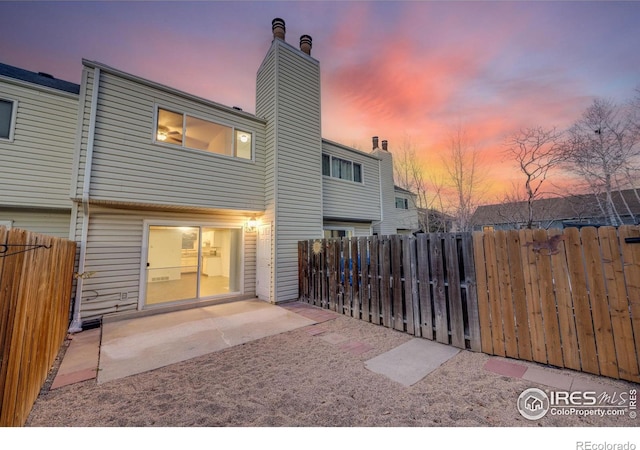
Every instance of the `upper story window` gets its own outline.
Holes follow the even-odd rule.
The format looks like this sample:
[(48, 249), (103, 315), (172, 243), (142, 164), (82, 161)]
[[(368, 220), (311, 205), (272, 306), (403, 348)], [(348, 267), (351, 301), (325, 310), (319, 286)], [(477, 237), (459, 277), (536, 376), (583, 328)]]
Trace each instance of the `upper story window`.
[(322, 167), (323, 175), (360, 183), (362, 183), (362, 168), (361, 164), (326, 154), (322, 154)]
[(0, 139), (12, 141), (14, 132), (17, 104), (15, 101), (6, 99), (0, 99)]
[(214, 153), (244, 159), (253, 159), (252, 133), (185, 114), (158, 108), (155, 141)]
[(396, 197), (395, 200), (395, 207), (398, 209), (404, 209), (409, 210), (408, 199), (400, 197)]

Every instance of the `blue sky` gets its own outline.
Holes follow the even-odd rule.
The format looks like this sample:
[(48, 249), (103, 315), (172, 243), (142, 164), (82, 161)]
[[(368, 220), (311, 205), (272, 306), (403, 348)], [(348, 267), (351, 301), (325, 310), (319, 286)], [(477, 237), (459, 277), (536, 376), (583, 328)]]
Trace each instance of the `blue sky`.
[[(0, 2), (0, 62), (79, 82), (82, 58), (98, 61), (119, 69), (224, 104), (254, 112), (256, 72), (271, 40), (271, 19), (281, 16), (287, 24), (287, 42), (297, 46), (300, 34), (310, 34), (313, 39), (312, 56), (320, 61), (322, 73), (323, 136), (368, 151), (373, 134), (389, 140), (390, 150), (408, 141), (434, 168), (452, 127), (461, 123), (471, 139), (498, 166), (509, 167), (498, 155), (503, 136), (525, 126), (569, 126), (597, 95), (621, 102), (631, 98), (640, 84), (640, 2), (526, 2), (344, 1), (322, 2), (283, 1), (115, 2)], [(501, 173), (502, 186), (509, 184), (504, 169)]]

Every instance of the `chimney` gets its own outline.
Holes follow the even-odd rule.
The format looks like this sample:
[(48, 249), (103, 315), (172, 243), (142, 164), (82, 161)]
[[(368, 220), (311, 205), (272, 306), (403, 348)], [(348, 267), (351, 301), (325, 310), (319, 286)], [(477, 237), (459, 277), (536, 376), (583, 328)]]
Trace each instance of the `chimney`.
[(378, 147), (378, 136), (374, 136), (372, 139), (373, 143), (373, 150), (377, 149)]
[(302, 35), (300, 38), (300, 50), (307, 54), (308, 55), (310, 55), (312, 46), (312, 40), (311, 36), (307, 35)]
[(285, 31), (286, 33), (285, 23), (283, 19), (279, 18), (276, 18), (272, 20), (272, 27), (273, 35), (274, 39), (278, 38), (284, 41), (285, 39)]
[(387, 151), (388, 151), (388, 141), (386, 140), (382, 140), (382, 150)]

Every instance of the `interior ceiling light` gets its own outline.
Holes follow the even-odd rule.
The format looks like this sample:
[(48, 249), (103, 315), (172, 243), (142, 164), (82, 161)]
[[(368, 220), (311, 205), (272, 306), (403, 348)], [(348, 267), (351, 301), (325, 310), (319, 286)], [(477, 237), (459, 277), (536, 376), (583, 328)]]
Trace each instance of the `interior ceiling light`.
[(240, 134), (240, 140), (243, 144), (244, 143), (248, 142), (248, 136), (246, 134), (242, 134), (241, 136)]

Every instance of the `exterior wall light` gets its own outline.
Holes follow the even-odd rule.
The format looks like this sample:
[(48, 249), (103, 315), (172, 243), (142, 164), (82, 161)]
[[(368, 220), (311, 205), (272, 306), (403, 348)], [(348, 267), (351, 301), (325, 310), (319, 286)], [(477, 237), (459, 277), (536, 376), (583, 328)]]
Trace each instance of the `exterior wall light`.
[(257, 229), (258, 222), (255, 217), (256, 216), (252, 216), (251, 219), (248, 220), (245, 226), (245, 230), (248, 232), (255, 232)]

